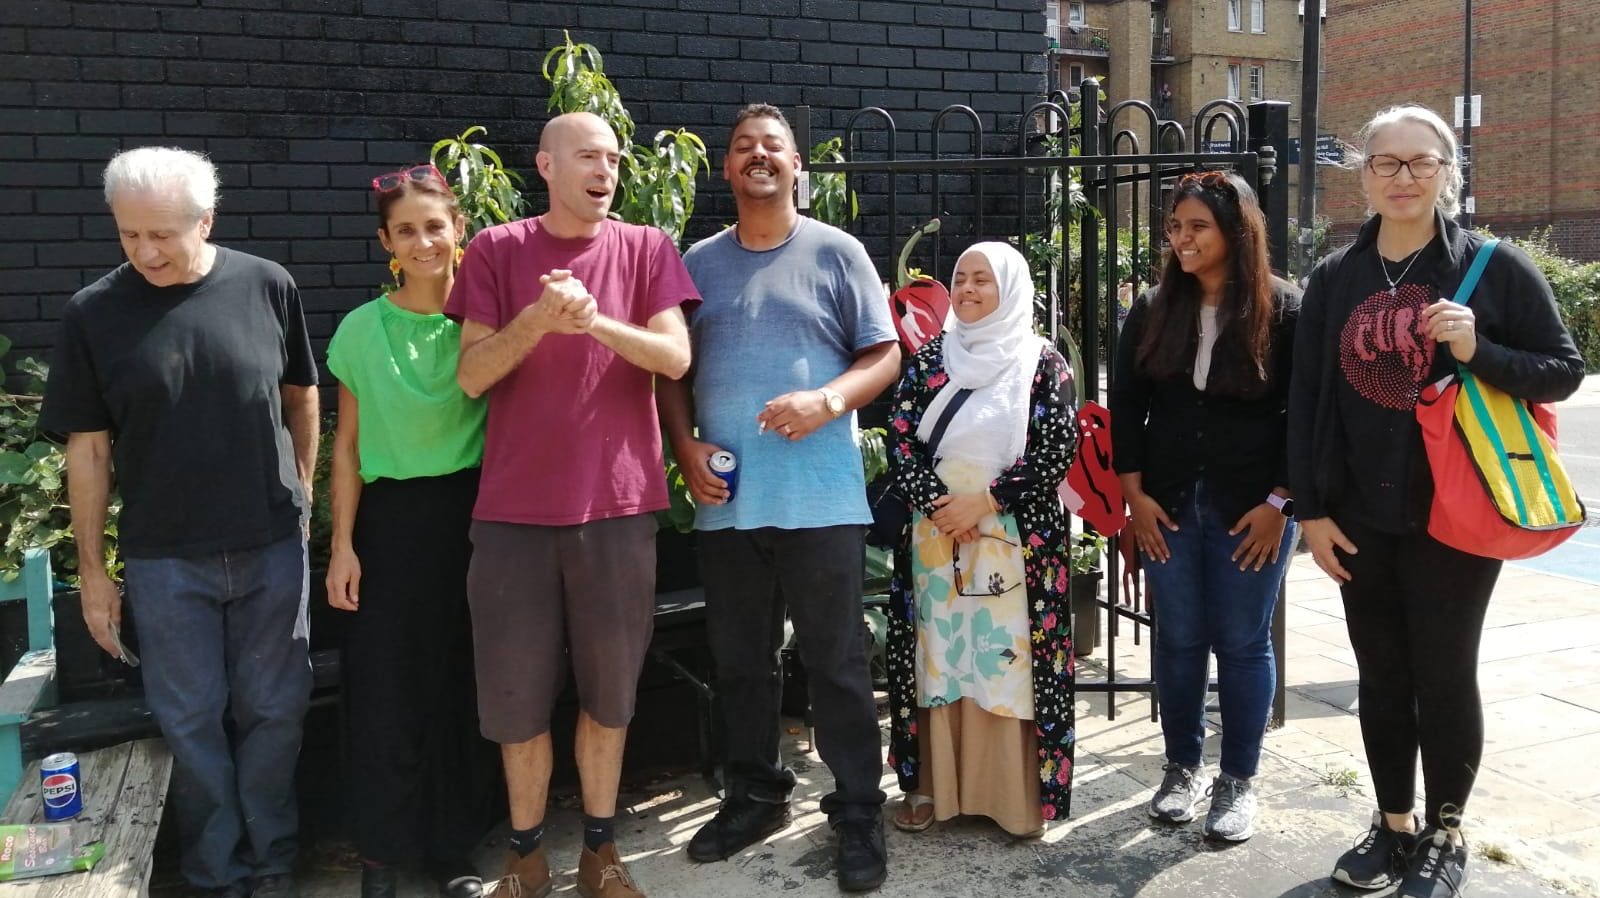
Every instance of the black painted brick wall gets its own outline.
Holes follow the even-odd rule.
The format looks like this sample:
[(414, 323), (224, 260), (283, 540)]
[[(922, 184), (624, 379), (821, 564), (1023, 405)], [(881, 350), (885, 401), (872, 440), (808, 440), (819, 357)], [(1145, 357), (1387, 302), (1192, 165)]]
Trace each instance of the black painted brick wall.
[[(206, 151), (222, 171), (217, 241), (285, 264), (300, 284), (319, 355), (340, 314), (367, 299), (386, 275), (367, 188), (372, 176), (424, 158), (433, 141), (480, 122), (509, 164), (537, 181), (530, 161), (548, 96), (539, 63), (564, 32), (596, 45), (645, 137), (662, 128), (690, 127), (712, 147), (717, 172), (733, 111), (747, 101), (813, 107), (813, 141), (839, 134), (852, 110), (877, 104), (895, 113), (901, 157), (929, 151), (932, 115), (950, 103), (968, 103), (984, 117), (987, 153), (1014, 153), (1019, 118), (1044, 92), (1044, 0), (317, 0), (5, 0), (0, 19), (0, 207), (8, 237), (0, 243), (0, 329), (23, 354), (48, 348), (60, 309), (74, 291), (122, 261), (113, 226), (99, 193), (99, 175), (108, 156), (120, 149), (160, 142)], [(716, 174), (704, 179), (689, 240), (715, 231), (732, 219), (732, 201)], [(903, 228), (928, 207), (924, 195), (902, 200)], [(970, 151), (962, 124), (943, 143), (945, 153)], [(876, 131), (863, 136), (863, 151), (882, 157), (887, 137)], [(901, 180), (901, 190), (925, 195), (926, 178)], [(864, 213), (882, 217), (883, 199), (867, 195)], [(883, 264), (887, 238), (870, 240)]]

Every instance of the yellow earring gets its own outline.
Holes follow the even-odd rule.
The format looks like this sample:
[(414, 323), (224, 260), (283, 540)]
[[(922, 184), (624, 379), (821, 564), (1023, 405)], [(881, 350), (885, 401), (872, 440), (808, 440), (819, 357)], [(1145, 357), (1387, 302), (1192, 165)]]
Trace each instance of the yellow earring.
[(401, 287), (400, 276), (402, 268), (402, 264), (397, 257), (392, 257), (388, 265), (392, 277), (396, 288)]
[(454, 258), (458, 267), (464, 257), (464, 247), (458, 246), (455, 251)]

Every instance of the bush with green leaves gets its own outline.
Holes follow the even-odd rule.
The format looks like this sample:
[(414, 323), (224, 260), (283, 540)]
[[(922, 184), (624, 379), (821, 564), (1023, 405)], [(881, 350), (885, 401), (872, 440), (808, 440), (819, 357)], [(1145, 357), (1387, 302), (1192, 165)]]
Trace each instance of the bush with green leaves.
[[(37, 426), (44, 384), (48, 377), (48, 365), (33, 358), (22, 358), (14, 367), (30, 379), (27, 393), (0, 392), (0, 537), (0, 580), (11, 582), (20, 576), (25, 551), (36, 548), (48, 551), (54, 576), (76, 586), (78, 579), (78, 566), (65, 481), (66, 467), (65, 446)], [(119, 497), (112, 495), (105, 528), (106, 567), (114, 576), (122, 567), (117, 551), (117, 523), (121, 505)], [(0, 358), (10, 350), (11, 342), (0, 335)]]
[(606, 121), (616, 133), (621, 150), (618, 190), (612, 209), (625, 222), (655, 226), (679, 243), (694, 209), (697, 175), (701, 169), (710, 172), (708, 152), (701, 138), (684, 128), (659, 130), (648, 146), (633, 142), (635, 124), (615, 87), (604, 73), (602, 54), (592, 45), (574, 43), (564, 31), (565, 41), (547, 52), (541, 71), (551, 87), (547, 110), (558, 113), (591, 112)]
[(1551, 284), (1561, 316), (1585, 361), (1587, 372), (1600, 373), (1600, 262), (1581, 263), (1562, 256), (1550, 241), (1550, 232), (1546, 230), (1524, 239), (1513, 239), (1509, 241), (1527, 253)]
[(466, 238), (485, 228), (519, 219), (525, 216), (527, 204), (521, 190), (522, 176), (504, 166), (498, 152), (472, 139), (480, 133), (486, 137), (487, 129), (480, 125), (473, 125), (459, 136), (438, 140), (431, 149), (431, 161), (445, 175), (456, 195), (467, 223)]

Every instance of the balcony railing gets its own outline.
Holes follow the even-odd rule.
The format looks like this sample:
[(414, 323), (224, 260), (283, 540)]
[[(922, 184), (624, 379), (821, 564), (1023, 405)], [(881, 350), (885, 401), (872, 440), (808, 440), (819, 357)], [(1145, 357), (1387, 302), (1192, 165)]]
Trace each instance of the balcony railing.
[(1059, 27), (1059, 37), (1056, 48), (1059, 52), (1086, 55), (1109, 56), (1111, 47), (1108, 30), (1104, 28), (1068, 25)]
[(1157, 61), (1173, 61), (1173, 45), (1171, 32), (1164, 32), (1153, 36), (1152, 43), (1152, 60)]

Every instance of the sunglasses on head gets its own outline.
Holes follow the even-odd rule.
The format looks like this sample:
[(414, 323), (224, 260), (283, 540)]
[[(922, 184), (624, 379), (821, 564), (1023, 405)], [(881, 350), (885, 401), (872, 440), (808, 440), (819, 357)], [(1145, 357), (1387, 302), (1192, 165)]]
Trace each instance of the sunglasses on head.
[(1216, 171), (1196, 171), (1183, 175), (1178, 182), (1178, 187), (1182, 188), (1191, 185), (1197, 185), (1204, 189), (1220, 189), (1236, 195), (1236, 191), (1226, 172)]
[(429, 163), (415, 166), (378, 176), (371, 183), (375, 193), (385, 193), (396, 189), (408, 181), (422, 182), (433, 181), (448, 188), (445, 178), (435, 165)]

